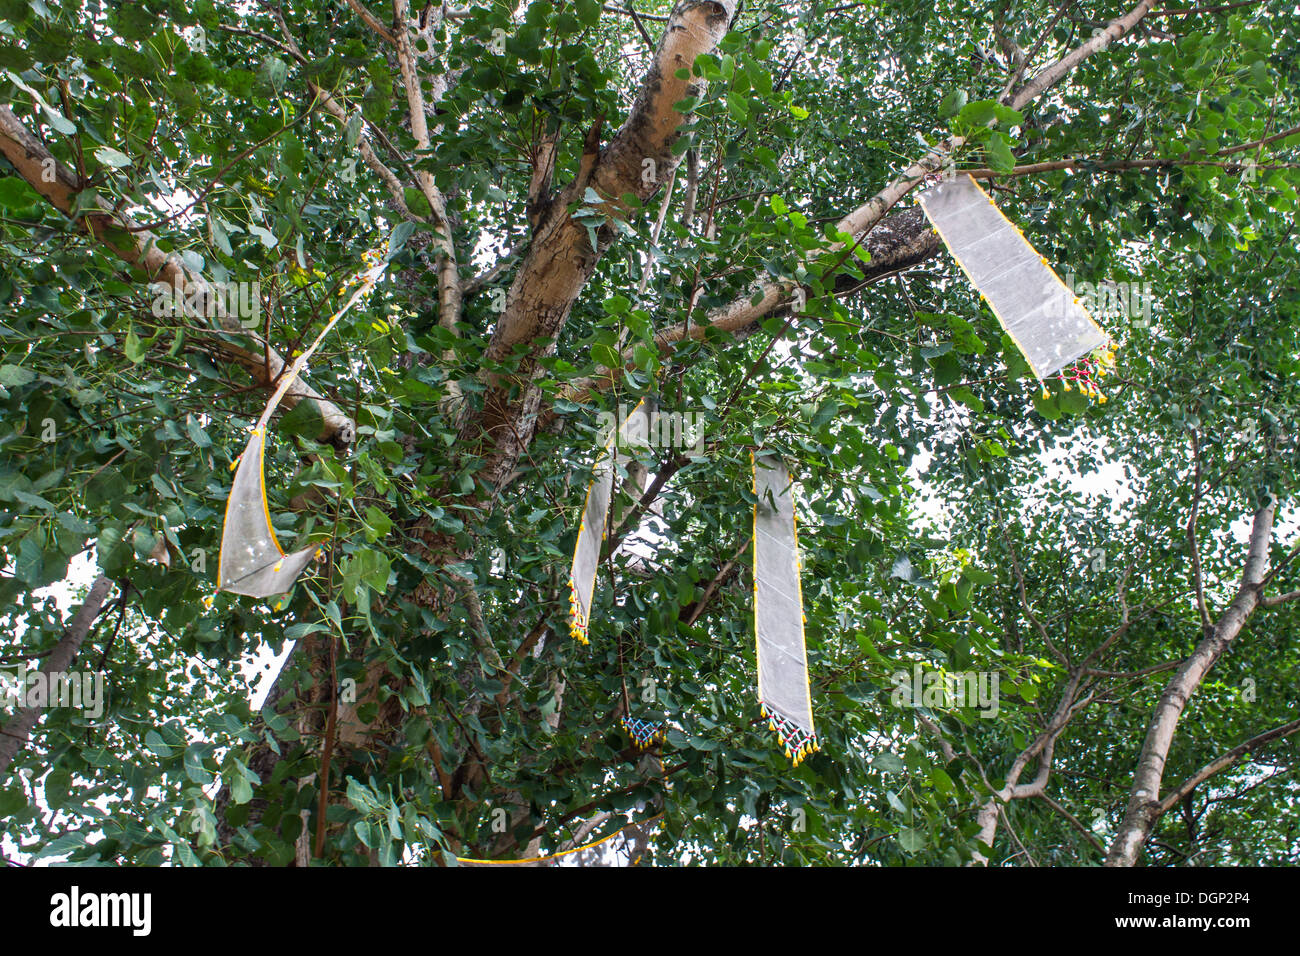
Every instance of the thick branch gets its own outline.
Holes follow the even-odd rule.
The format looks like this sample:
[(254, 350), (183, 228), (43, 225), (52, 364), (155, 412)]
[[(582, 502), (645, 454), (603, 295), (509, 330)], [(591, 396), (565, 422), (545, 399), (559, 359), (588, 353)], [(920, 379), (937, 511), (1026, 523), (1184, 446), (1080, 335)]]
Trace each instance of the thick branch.
[[(204, 277), (186, 267), (179, 256), (166, 254), (158, 246), (157, 237), (111, 207), (105, 199), (97, 198), (98, 213), (80, 213), (75, 217), (82, 229), (128, 264), (141, 268), (150, 282), (170, 285), (184, 301), (211, 301), (216, 293)], [(72, 217), (77, 193), (81, 188), (74, 173), (56, 161), (45, 145), (20, 122), (8, 106), (0, 106), (0, 150), (32, 188), (67, 216)], [(224, 331), (248, 337), (264, 347), (253, 350), (219, 338), (216, 346), (227, 356), (250, 372), (259, 385), (268, 386), (276, 382), (287, 365), (282, 357), (251, 332), (242, 328), (235, 316), (222, 314), (220, 318)], [(291, 407), (302, 401), (314, 404), (323, 421), (321, 440), (342, 446), (351, 442), (356, 430), (349, 416), (298, 378), (284, 395), (283, 406)]]
[(1167, 795), (1160, 803), (1160, 814), (1166, 813), (1184, 799), (1198, 786), (1206, 780), (1236, 763), (1241, 757), (1254, 752), (1275, 741), (1289, 736), (1300, 729), (1300, 718), (1273, 728), (1255, 736), (1228, 751), (1204, 766)]
[(1139, 758), (1124, 819), (1110, 849), (1106, 862), (1107, 866), (1132, 866), (1155, 824), (1163, 813), (1159, 794), (1166, 760), (1180, 719), (1191, 696), (1261, 603), (1260, 592), (1267, 568), (1269, 545), (1278, 501), (1271, 497), (1255, 514), (1240, 586), (1234, 599), (1167, 684), (1151, 718)]
[[(927, 155), (909, 166), (869, 200), (842, 218), (837, 225), (839, 231), (864, 242), (872, 256), (870, 275), (898, 271), (883, 261), (870, 241), (877, 226), (886, 226), (885, 214), (929, 175), (939, 172), (965, 142), (965, 137), (951, 136), (931, 149)], [(748, 328), (764, 318), (788, 306), (796, 284), (792, 279), (777, 279), (756, 283), (735, 300), (710, 312), (703, 322), (687, 322), (661, 333), (661, 348), (689, 335), (693, 338), (703, 338), (705, 325), (734, 333)], [(1150, 10), (1153, 0), (1144, 0), (1125, 15), (1110, 22), (1104, 30), (1037, 74), (1012, 99), (1013, 108), (1021, 109), (1048, 88), (1067, 75), (1086, 58), (1129, 32)], [(892, 253), (894, 261), (923, 260), (937, 249), (937, 238), (926, 224), (924, 231), (905, 229), (909, 248), (899, 248), (893, 243), (877, 241), (877, 246)], [(568, 397), (579, 398), (593, 390), (606, 387), (617, 378), (605, 371), (588, 381), (577, 383)], [(917, 210), (914, 222), (924, 222)]]
[[(514, 373), (487, 372), (482, 406), (462, 427), (463, 440), (482, 452), (484, 478), (492, 487), (503, 484), (534, 433), (541, 395), (534, 382), (541, 359), (553, 352), (556, 337), (614, 233), (608, 221), (625, 218), (631, 212), (623, 198), (628, 192), (644, 202), (666, 182), (680, 160), (673, 151), (684, 117), (674, 105), (700, 92), (702, 80), (678, 77), (678, 70), (690, 71), (697, 56), (712, 51), (725, 34), (735, 10), (735, 0), (681, 0), (673, 10), (658, 49), (625, 123), (582, 176), (560, 191), (540, 217), (529, 250), (515, 275), (485, 357), (488, 364), (517, 364)], [(593, 245), (586, 225), (569, 213), (572, 204), (579, 204), (605, 218)]]

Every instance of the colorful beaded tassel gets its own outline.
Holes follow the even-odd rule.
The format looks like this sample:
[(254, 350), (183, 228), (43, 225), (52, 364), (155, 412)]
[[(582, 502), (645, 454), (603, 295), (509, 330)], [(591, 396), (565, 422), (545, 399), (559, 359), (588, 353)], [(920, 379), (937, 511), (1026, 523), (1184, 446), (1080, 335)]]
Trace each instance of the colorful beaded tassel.
[[(1100, 349), (1062, 370), (1058, 377), (1062, 384), (1062, 390), (1066, 392), (1077, 391), (1089, 398), (1097, 400), (1099, 404), (1105, 404), (1108, 399), (1100, 387), (1102, 380), (1113, 374), (1116, 366), (1115, 348), (1113, 344)], [(1043, 391), (1043, 398), (1050, 398), (1050, 392), (1045, 385)]]
[(663, 723), (636, 718), (630, 718), (625, 716), (620, 719), (621, 725), (639, 750), (647, 750), (657, 742), (663, 742), (665, 738), (665, 728)]
[(789, 720), (760, 702), (760, 710), (768, 720), (770, 729), (776, 734), (786, 754), (796, 767), (811, 753), (821, 749), (816, 734), (807, 732)]

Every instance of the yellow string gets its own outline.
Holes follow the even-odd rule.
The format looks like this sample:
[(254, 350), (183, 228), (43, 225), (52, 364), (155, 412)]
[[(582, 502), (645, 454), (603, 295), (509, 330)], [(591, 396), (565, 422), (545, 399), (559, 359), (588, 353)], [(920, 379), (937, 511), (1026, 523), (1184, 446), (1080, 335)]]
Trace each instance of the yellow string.
[(627, 824), (605, 837), (588, 844), (553, 854), (539, 857), (509, 860), (490, 860), (456, 857), (459, 862), (486, 865), (513, 865), (544, 862), (596, 847), (612, 839), (631, 827), (640, 825), (649, 826), (664, 816), (662, 812), (644, 822), (634, 821)]

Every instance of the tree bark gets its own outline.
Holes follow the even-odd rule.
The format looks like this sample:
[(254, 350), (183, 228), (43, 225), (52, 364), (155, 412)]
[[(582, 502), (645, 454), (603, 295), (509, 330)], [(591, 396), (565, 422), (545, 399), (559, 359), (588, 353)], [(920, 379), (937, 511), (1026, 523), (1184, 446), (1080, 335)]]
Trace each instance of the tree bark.
[[(508, 291), (503, 312), (491, 338), (485, 358), (488, 365), (514, 364), (511, 373), (489, 372), (483, 377), (487, 386), (481, 407), (467, 419), (460, 432), (469, 447), (483, 450), (482, 478), (492, 487), (500, 487), (509, 476), (535, 431), (542, 393), (534, 383), (540, 360), (553, 353), (557, 338), (578, 297), (615, 234), (608, 221), (624, 218), (630, 210), (622, 197), (630, 192), (641, 202), (653, 195), (674, 171), (681, 158), (672, 152), (684, 118), (674, 104), (699, 92), (702, 80), (678, 78), (677, 70), (691, 70), (698, 55), (711, 52), (724, 36), (735, 12), (736, 0), (683, 0), (674, 7), (654, 59), (624, 125), (603, 150), (589, 132), (587, 149), (577, 177), (556, 195), (544, 199), (531, 245)], [(600, 211), (608, 222), (595, 231), (595, 247), (587, 227), (568, 210), (575, 203)], [(600, 120), (591, 129), (598, 136)]]
[[(150, 282), (170, 285), (184, 300), (211, 301), (215, 293), (209, 281), (185, 265), (179, 256), (164, 253), (157, 244), (157, 238), (100, 198), (97, 203), (99, 213), (79, 212), (75, 217), (82, 229), (128, 264), (142, 269)], [(33, 189), (68, 217), (74, 217), (75, 199), (82, 188), (73, 172), (55, 159), (39, 138), (29, 131), (8, 106), (0, 105), (0, 151)], [(273, 386), (288, 363), (255, 333), (241, 327), (234, 316), (220, 315), (221, 328), (214, 329), (213, 340), (220, 351), (248, 371), (261, 386)], [(299, 379), (291, 384), (282, 401), (286, 410), (303, 401), (314, 405), (323, 421), (320, 439), (340, 447), (350, 444), (356, 432), (353, 422), (342, 410)], [(221, 331), (248, 338), (256, 347), (248, 349), (220, 335)]]
[(1277, 501), (1272, 498), (1255, 513), (1241, 583), (1235, 597), (1192, 653), (1169, 680), (1152, 716), (1140, 755), (1125, 815), (1111, 846), (1105, 862), (1106, 866), (1133, 866), (1152, 830), (1164, 812), (1160, 798), (1160, 789), (1167, 758), (1180, 719), (1190, 698), (1219, 658), (1227, 649), (1261, 603), (1261, 588), (1267, 569), (1269, 548)]

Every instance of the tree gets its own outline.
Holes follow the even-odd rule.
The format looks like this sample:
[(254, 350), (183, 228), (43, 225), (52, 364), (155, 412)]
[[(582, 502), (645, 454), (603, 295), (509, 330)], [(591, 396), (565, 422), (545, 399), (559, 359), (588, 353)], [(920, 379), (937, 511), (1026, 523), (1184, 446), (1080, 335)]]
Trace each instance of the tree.
[[(114, 693), (104, 719), (48, 708), (0, 789), (8, 837), (22, 852), (119, 862), (450, 863), (456, 857), (535, 857), (662, 811), (650, 859), (722, 862), (1248, 862), (1294, 859), (1293, 598), (1296, 360), (1297, 15), (1282, 1), (1154, 11), (1155, 4), (731, 2), (382, 4), (331, 0), (251, 4), (0, 2), (3, 361), (0, 365), (0, 541), (9, 664), (71, 644), (48, 588), (93, 558), (100, 620), (77, 639), (80, 666), (103, 665)], [(1033, 375), (908, 196), (950, 164), (979, 178), (1061, 274), (1139, 284), (1102, 322), (1121, 345), (1119, 385), (1105, 405)], [(759, 446), (785, 454), (798, 478), (809, 652), (822, 753), (792, 771), (765, 730), (753, 692), (749, 454)], [(313, 339), (370, 249), (389, 256), (388, 277), (339, 325), (290, 392), (267, 449), (268, 507), (282, 539), (319, 542), (327, 557), (280, 605), (211, 592), (231, 461), (293, 353)], [(704, 425), (704, 451), (670, 439), (623, 466), (588, 648), (568, 639), (568, 565), (601, 417), (646, 395)], [(898, 673), (914, 667), (999, 676), (997, 715), (949, 698), (898, 707)], [(1101, 509), (1068, 488), (1103, 455), (1123, 471), (1124, 506)], [(251, 709), (239, 662), (295, 642), (264, 707)], [(647, 758), (618, 729), (622, 716), (666, 718), (668, 739)]]

